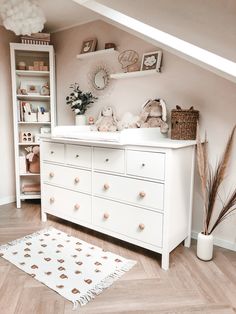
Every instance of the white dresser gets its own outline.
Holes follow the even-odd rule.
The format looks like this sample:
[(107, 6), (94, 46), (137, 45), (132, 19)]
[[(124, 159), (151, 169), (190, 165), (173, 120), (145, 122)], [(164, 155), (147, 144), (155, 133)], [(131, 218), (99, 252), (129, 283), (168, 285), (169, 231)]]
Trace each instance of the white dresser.
[(127, 145), (90, 142), (79, 140), (57, 139), (42, 139), (41, 150), (42, 221), (46, 220), (48, 214), (56, 216), (150, 250), (162, 254), (162, 269), (169, 269), (169, 253), (185, 239), (185, 246), (190, 246), (191, 226), (192, 199), (194, 168), (194, 154), (195, 149), (193, 141), (172, 141), (168, 139), (164, 139), (158, 142), (145, 142), (133, 145)]

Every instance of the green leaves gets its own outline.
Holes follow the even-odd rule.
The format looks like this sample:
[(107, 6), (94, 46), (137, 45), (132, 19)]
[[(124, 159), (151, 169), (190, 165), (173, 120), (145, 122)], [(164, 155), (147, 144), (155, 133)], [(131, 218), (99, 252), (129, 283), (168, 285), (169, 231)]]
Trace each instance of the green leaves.
[(70, 85), (70, 89), (74, 90), (66, 97), (66, 104), (69, 105), (74, 112), (79, 115), (80, 114), (84, 114), (94, 101), (98, 99), (97, 97), (93, 96), (91, 92), (85, 92), (85, 93), (80, 90), (78, 82)]

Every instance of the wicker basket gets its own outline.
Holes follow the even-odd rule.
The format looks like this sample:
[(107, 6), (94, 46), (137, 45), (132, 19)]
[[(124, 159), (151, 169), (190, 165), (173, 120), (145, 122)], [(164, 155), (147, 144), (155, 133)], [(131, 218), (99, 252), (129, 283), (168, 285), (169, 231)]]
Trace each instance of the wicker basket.
[(181, 107), (177, 106), (176, 105), (176, 109), (171, 110), (171, 139), (180, 140), (195, 140), (196, 138), (197, 122), (199, 118), (199, 111), (194, 109), (193, 107), (187, 110), (182, 110)]

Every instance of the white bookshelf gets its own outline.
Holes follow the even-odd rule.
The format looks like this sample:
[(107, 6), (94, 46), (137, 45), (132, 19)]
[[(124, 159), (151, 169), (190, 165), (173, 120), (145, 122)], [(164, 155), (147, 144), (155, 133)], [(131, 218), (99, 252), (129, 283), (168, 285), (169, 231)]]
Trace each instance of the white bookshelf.
[[(20, 132), (30, 132), (34, 135), (39, 134), (42, 127), (53, 128), (55, 124), (55, 71), (54, 50), (52, 45), (36, 45), (26, 44), (10, 43), (11, 59), (12, 92), (13, 106), (14, 137), (15, 159), (16, 192), (16, 198), (17, 208), (21, 208), (21, 201), (29, 199), (40, 199), (40, 192), (35, 192), (28, 194), (22, 192), (22, 186), (26, 184), (40, 183), (40, 173), (33, 173), (27, 172), (23, 174), (20, 170), (19, 156), (27, 154), (25, 150), (27, 146), (41, 145), (39, 142), (20, 142)], [(22, 102), (30, 103), (33, 112), (37, 112), (37, 107), (43, 107), (46, 112), (50, 112), (50, 122), (28, 122), (24, 121), (24, 117), (22, 111)], [(32, 66), (34, 61), (43, 61), (45, 65), (47, 65), (49, 71), (27, 70), (28, 66)], [(39, 89), (38, 93), (24, 95), (19, 92), (20, 88), (28, 89), (26, 88), (31, 85), (36, 85)], [(50, 85), (50, 96), (40, 95), (40, 88), (47, 83)], [(26, 70), (18, 70), (18, 64), (21, 60), (26, 63)]]

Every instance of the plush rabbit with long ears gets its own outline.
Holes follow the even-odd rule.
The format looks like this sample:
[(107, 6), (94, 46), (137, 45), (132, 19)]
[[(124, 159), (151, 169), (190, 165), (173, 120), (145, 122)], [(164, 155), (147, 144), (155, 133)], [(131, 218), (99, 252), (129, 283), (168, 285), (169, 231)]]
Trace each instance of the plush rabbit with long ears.
[(118, 121), (116, 117), (114, 108), (110, 106), (107, 106), (103, 107), (99, 114), (98, 118), (94, 125), (93, 125), (91, 129), (94, 130), (105, 132), (112, 132), (117, 131), (117, 125)]
[(166, 105), (163, 99), (156, 99), (154, 100), (150, 99), (144, 103), (142, 107), (142, 112), (141, 112), (139, 121), (137, 122), (137, 126), (141, 128), (156, 127), (160, 127), (160, 129), (161, 133), (167, 133), (169, 128), (167, 122), (166, 124), (167, 118), (167, 114)]

